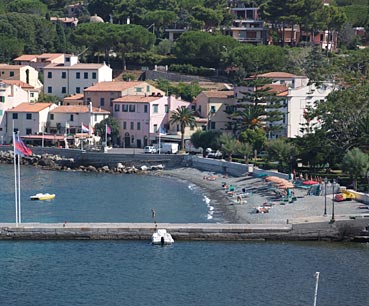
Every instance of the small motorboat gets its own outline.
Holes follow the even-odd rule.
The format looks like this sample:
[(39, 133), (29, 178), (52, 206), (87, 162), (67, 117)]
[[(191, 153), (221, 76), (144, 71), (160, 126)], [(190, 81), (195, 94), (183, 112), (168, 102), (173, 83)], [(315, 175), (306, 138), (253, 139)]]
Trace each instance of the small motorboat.
[(155, 245), (170, 245), (174, 243), (174, 240), (171, 235), (165, 230), (167, 229), (157, 229), (157, 231), (153, 233), (151, 240), (152, 244)]
[(56, 195), (55, 194), (43, 193), (38, 193), (38, 194), (31, 196), (30, 197), (31, 200), (50, 200), (54, 199)]

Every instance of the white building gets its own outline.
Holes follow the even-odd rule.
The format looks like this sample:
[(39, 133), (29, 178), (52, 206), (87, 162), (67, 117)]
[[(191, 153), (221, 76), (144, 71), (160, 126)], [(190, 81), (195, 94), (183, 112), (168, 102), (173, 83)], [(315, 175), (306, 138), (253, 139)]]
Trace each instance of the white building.
[(5, 80), (16, 80), (21, 81), (28, 84), (32, 86), (36, 89), (41, 89), (43, 84), (39, 81), (38, 76), (38, 71), (32, 67), (28, 65), (16, 65), (0, 64), (0, 79)]
[(68, 133), (72, 134), (81, 133), (82, 122), (86, 126), (92, 127), (96, 124), (109, 117), (110, 112), (100, 108), (93, 107), (90, 102), (90, 105), (64, 105), (58, 106), (52, 110), (51, 110), (49, 114), (48, 127), (47, 131), (52, 134), (56, 133), (61, 134)]
[(6, 112), (7, 110), (17, 106), (23, 102), (31, 102), (37, 100), (38, 96), (38, 91), (31, 86), (23, 82), (19, 81), (4, 81), (0, 80), (0, 143), (4, 143), (7, 142), (7, 133), (11, 133), (12, 127), (12, 121), (7, 121)]
[(84, 89), (101, 82), (107, 82), (112, 81), (112, 69), (104, 63), (102, 64), (90, 64), (78, 63), (78, 56), (65, 56), (65, 62), (62, 64), (50, 64), (44, 67), (44, 92), (45, 94), (57, 96), (61, 98), (70, 95), (82, 93)]
[[(283, 137), (294, 138), (298, 136), (303, 136), (304, 133), (301, 131), (302, 125), (307, 123), (306, 119), (304, 115), (307, 109), (314, 106), (314, 101), (324, 101), (330, 92), (334, 91), (334, 84), (327, 82), (323, 86), (317, 87), (314, 85), (309, 85), (309, 79), (305, 76), (298, 76), (293, 74), (282, 72), (272, 72), (268, 73), (257, 75), (258, 78), (266, 78), (271, 79), (272, 83), (269, 85), (265, 85), (265, 87), (270, 87), (270, 91), (274, 93), (285, 102), (283, 107), (278, 110), (283, 114), (283, 120), (272, 124), (282, 126), (281, 131), (273, 134), (269, 134), (267, 138), (274, 138)], [(243, 97), (242, 92), (253, 90), (253, 89), (245, 87), (235, 87), (235, 96), (239, 99)], [(315, 122), (310, 122), (310, 124), (317, 123)]]
[(5, 126), (6, 124), (5, 141), (8, 143), (12, 141), (13, 127), (15, 132), (19, 132), (19, 136), (37, 134), (43, 132), (45, 127), (47, 124), (48, 115), (49, 111), (56, 107), (56, 105), (52, 103), (22, 103), (6, 111), (6, 119)]

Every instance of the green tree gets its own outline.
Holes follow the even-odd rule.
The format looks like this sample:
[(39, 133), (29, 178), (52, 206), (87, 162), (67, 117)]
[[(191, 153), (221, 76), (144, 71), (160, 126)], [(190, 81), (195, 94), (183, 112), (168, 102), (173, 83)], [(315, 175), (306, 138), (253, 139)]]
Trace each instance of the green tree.
[(7, 7), (8, 11), (28, 14), (32, 14), (41, 16), (45, 16), (46, 13), (48, 9), (46, 5), (41, 1), (37, 0), (14, 0), (9, 3)]
[(353, 148), (353, 149), (347, 152), (344, 156), (342, 162), (342, 170), (350, 174), (350, 178), (353, 180), (354, 190), (357, 190), (357, 182), (358, 178), (363, 177), (365, 177), (368, 169), (368, 162), (369, 158), (368, 155), (363, 152), (358, 148)]
[(278, 161), (279, 166), (278, 170), (285, 172), (289, 172), (292, 171), (292, 166), (293, 162), (298, 154), (297, 147), (284, 138), (274, 139), (269, 141), (265, 144), (267, 153), (268, 155), (268, 159), (272, 161)]
[(253, 152), (253, 148), (251, 144), (246, 142), (238, 142), (236, 148), (236, 152), (242, 155), (244, 159), (245, 164), (248, 164), (248, 161)]
[(267, 138), (265, 130), (261, 128), (257, 129), (249, 129), (245, 130), (240, 134), (239, 139), (242, 142), (246, 143), (250, 143), (252, 146), (253, 151), (255, 154), (255, 158), (257, 157), (257, 153), (262, 151), (264, 147), (267, 140)]
[(108, 136), (107, 146), (109, 142), (109, 138), (112, 139), (118, 137), (119, 137), (119, 131), (120, 127), (119, 120), (115, 118), (111, 117), (109, 117), (95, 124), (94, 128), (96, 133), (104, 139), (106, 134), (106, 125), (108, 125), (111, 129), (111, 134), (106, 136)]
[(209, 130), (205, 131), (198, 130), (193, 134), (191, 136), (191, 140), (192, 144), (196, 147), (201, 147), (204, 149), (204, 153), (206, 148), (211, 148), (215, 150), (219, 149), (220, 147), (219, 136), (220, 138), (221, 132), (219, 131), (213, 131)]
[(184, 142), (184, 138), (185, 128), (188, 126), (196, 126), (196, 119), (195, 119), (193, 111), (189, 109), (184, 106), (178, 108), (173, 112), (169, 121), (170, 124), (179, 124), (180, 126), (181, 138), (181, 150), (185, 150)]
[(219, 140), (221, 144), (221, 150), (228, 156), (228, 160), (231, 161), (232, 161), (232, 156), (237, 150), (238, 141), (233, 137), (229, 135), (225, 134), (221, 134), (223, 135), (220, 135)]

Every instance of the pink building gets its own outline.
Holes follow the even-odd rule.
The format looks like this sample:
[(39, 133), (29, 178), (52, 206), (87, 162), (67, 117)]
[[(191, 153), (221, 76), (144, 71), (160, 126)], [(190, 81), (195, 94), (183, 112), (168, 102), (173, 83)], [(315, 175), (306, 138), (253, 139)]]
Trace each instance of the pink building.
[(120, 137), (116, 142), (123, 148), (134, 147), (141, 148), (154, 142), (158, 135), (160, 129), (170, 130), (168, 124), (170, 112), (181, 106), (187, 106), (191, 103), (179, 100), (172, 96), (168, 97), (161, 94), (153, 94), (149, 96), (137, 95), (129, 95), (123, 96), (112, 101), (113, 105), (113, 117), (118, 119), (120, 127)]

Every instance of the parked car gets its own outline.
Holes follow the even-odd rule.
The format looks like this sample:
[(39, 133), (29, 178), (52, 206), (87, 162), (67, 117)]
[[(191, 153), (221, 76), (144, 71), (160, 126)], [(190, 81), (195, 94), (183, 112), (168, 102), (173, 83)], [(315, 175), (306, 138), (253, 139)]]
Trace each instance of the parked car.
[(153, 146), (145, 146), (144, 149), (144, 153), (148, 153), (150, 154), (157, 153), (157, 149)]
[(210, 148), (207, 148), (206, 151), (207, 155), (206, 156), (210, 158), (212, 158), (221, 159), (223, 156), (222, 152), (218, 151), (220, 150), (215, 151)]

